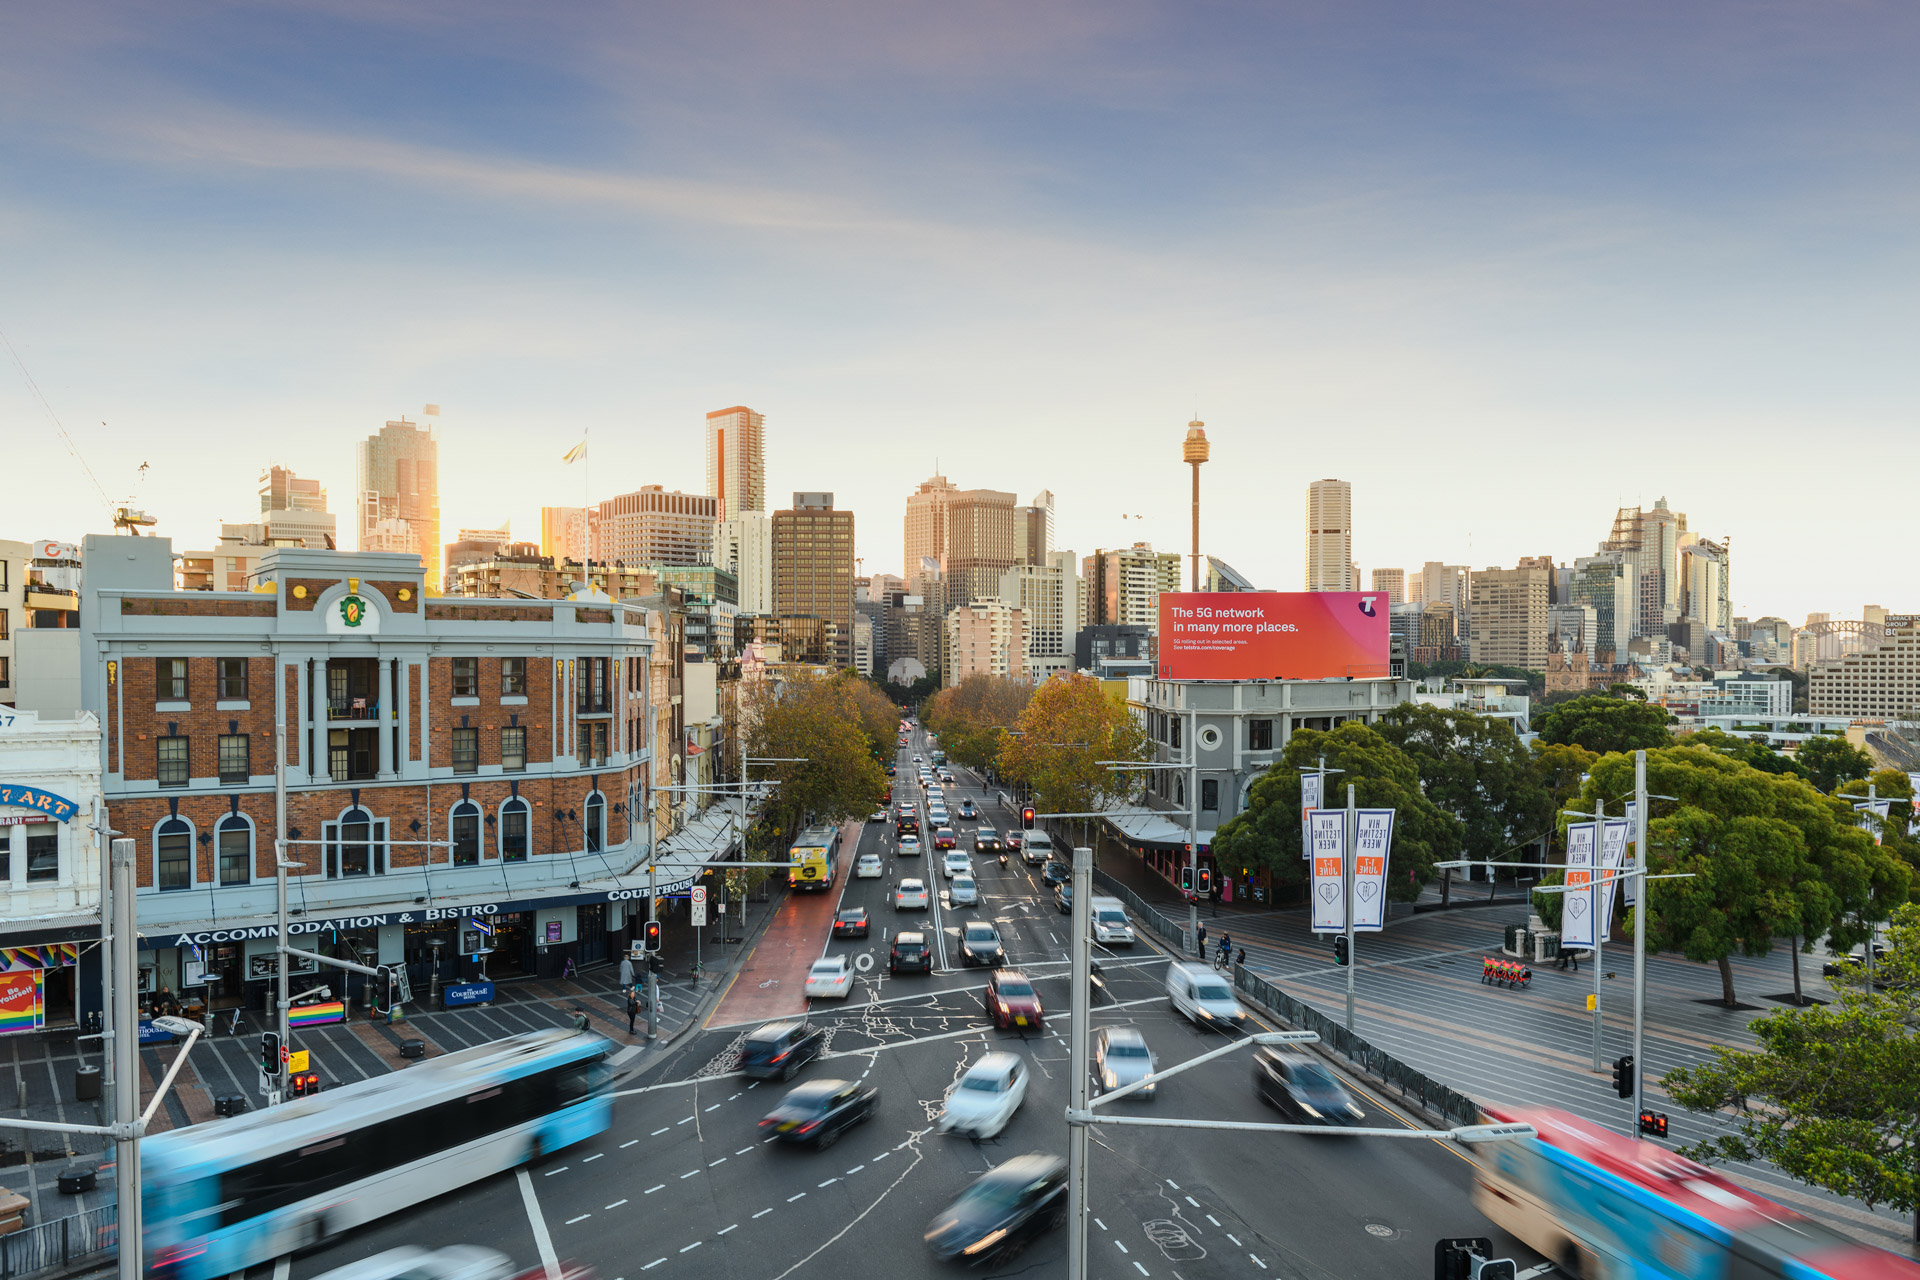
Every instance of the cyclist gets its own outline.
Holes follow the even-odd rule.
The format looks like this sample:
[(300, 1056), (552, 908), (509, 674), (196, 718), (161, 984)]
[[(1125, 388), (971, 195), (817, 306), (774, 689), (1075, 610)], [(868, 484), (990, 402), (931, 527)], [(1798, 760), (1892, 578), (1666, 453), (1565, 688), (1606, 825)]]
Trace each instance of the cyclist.
[(1232, 950), (1230, 935), (1223, 932), (1219, 941), (1218, 957), (1216, 961), (1216, 966), (1223, 969), (1228, 967), (1231, 960)]

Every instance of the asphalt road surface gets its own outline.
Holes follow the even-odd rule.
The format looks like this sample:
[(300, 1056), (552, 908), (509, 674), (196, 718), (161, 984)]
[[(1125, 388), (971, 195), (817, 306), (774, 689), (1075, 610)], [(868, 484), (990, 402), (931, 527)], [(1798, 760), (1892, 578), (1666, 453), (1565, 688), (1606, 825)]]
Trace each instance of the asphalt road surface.
[[(976, 856), (981, 906), (895, 913), (891, 890), (907, 874), (945, 894), (929, 830), (919, 859), (897, 859), (890, 823), (866, 826), (858, 851), (883, 853), (884, 876), (836, 884), (844, 905), (868, 907), (871, 938), (823, 942), (825, 952), (870, 960), (845, 1003), (816, 1001), (810, 1016), (829, 1029), (829, 1049), (797, 1078), (862, 1080), (880, 1090), (878, 1113), (826, 1151), (788, 1148), (768, 1141), (756, 1126), (789, 1086), (745, 1079), (733, 1071), (748, 1025), (696, 1031), (642, 1076), (621, 1080), (612, 1130), (515, 1173), (491, 1179), (254, 1274), (302, 1279), (398, 1245), (489, 1244), (531, 1269), (548, 1257), (588, 1264), (605, 1280), (729, 1280), (938, 1274), (921, 1238), (929, 1221), (983, 1171), (1021, 1152), (1066, 1152), (1066, 922), (1034, 868)], [(1524, 1267), (1539, 1260), (1490, 1226), (1470, 1205), (1473, 1153), (1433, 1140), (1108, 1128), (1095, 1131), (1091, 1178), (1090, 1274), (1102, 1277), (1274, 1276), (1319, 1280), (1398, 1280), (1431, 1274), (1433, 1241), (1443, 1236), (1489, 1235)], [(1221, 1043), (1171, 1012), (1164, 995), (1165, 956), (1146, 943), (1104, 952), (1093, 1022), (1139, 1026), (1163, 1068)], [(999, 1139), (981, 1143), (932, 1131), (946, 1090), (968, 1063), (991, 1048), (1019, 1052), (1031, 1065), (1032, 1083), (1023, 1107)], [(1049, 1015), (1045, 1034), (999, 1033), (982, 1016), (983, 971), (957, 969), (959, 929), (977, 918), (996, 923), (1011, 963), (1035, 979)], [(1232, 1054), (1166, 1083), (1155, 1100), (1119, 1104), (1157, 1115), (1264, 1121), (1279, 1118), (1254, 1095), (1249, 1054)], [(934, 974), (886, 974), (888, 941), (900, 928), (924, 929), (943, 940)], [(1059, 1275), (1065, 1266), (1065, 1233), (1055, 1232), (992, 1274)], [(974, 823), (957, 820), (958, 799), (970, 795), (989, 821), (1009, 819), (962, 770), (946, 792), (962, 847), (971, 851)], [(1354, 1084), (1370, 1125), (1415, 1127)], [(901, 757), (896, 797), (913, 794), (912, 751), (928, 752), (919, 734)]]

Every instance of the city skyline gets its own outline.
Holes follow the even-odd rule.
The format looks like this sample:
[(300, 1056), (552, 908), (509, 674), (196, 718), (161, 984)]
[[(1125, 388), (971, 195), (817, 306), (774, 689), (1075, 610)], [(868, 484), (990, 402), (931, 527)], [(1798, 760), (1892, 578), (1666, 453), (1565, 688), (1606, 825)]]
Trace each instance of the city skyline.
[[(590, 424), (598, 498), (646, 484), (702, 490), (701, 416), (734, 403), (768, 414), (767, 491), (832, 489), (857, 513), (866, 567), (891, 567), (894, 504), (936, 468), (963, 485), (1060, 494), (1054, 542), (1081, 550), (1142, 540), (1186, 552), (1187, 483), (1173, 436), (1195, 414), (1210, 424), (1202, 548), (1270, 587), (1296, 586), (1291, 496), (1327, 474), (1354, 482), (1354, 558), (1363, 568), (1589, 555), (1603, 513), (1670, 495), (1738, 551), (1734, 612), (1795, 617), (1906, 603), (1874, 557), (1819, 557), (1787, 516), (1797, 493), (1857, 491), (1862, 458), (1897, 476), (1920, 462), (1904, 356), (1912, 337), (1908, 139), (1890, 125), (1914, 106), (1915, 14), (1865, 5), (1845, 20), (1704, 6), (1637, 27), (1619, 16), (1508, 9), (1399, 22), (1389, 7), (1194, 18), (1169, 6), (992, 16), (844, 12), (815, 23), (727, 11), (533, 22), (507, 10), (363, 9), (154, 13), (110, 4), (25, 13), (0, 60), (13, 127), (0, 152), (14, 179), (0, 208), (9, 269), (0, 326), (23, 366), (0, 377), (0, 407), (23, 475), (13, 533), (71, 539), (106, 526), (106, 501), (134, 498), (181, 547), (208, 546), (272, 460), (320, 480), (346, 512), (353, 442), (426, 402), (446, 404), (443, 525), (536, 524), (539, 506), (578, 503), (581, 481), (557, 460)], [(1901, 503), (1849, 503), (1851, 542), (1898, 548)], [(683, 117), (724, 52), (754, 91)], [(1712, 449), (1795, 461), (1788, 479), (1696, 463)], [(52, 409), (100, 484), (68, 454)]]

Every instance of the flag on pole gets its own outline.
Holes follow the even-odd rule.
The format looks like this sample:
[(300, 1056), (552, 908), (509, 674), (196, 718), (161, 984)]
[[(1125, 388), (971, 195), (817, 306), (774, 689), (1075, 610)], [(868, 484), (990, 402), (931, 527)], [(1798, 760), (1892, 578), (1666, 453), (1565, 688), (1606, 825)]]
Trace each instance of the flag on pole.
[(1309, 833), (1311, 860), (1310, 883), (1312, 895), (1312, 931), (1316, 933), (1344, 933), (1346, 926), (1345, 876), (1346, 810), (1313, 810), (1309, 816)]
[(1596, 837), (1595, 822), (1571, 824), (1566, 831), (1567, 849), (1566, 856), (1565, 891), (1562, 898), (1562, 947), (1584, 949), (1594, 948), (1592, 885), (1596, 855), (1595, 843)]
[(587, 441), (583, 440), (567, 452), (563, 458), (563, 464), (571, 464), (584, 458), (587, 453)]
[(1395, 809), (1363, 809), (1357, 811), (1357, 826), (1354, 839), (1354, 864), (1353, 909), (1355, 931), (1382, 931), (1387, 874)]
[(1301, 778), (1301, 819), (1302, 829), (1303, 861), (1311, 857), (1310, 850), (1309, 815), (1314, 810), (1320, 807), (1322, 799), (1321, 790), (1322, 776), (1316, 773), (1302, 773)]
[(1625, 852), (1632, 835), (1632, 822), (1627, 819), (1609, 819), (1602, 834), (1600, 863), (1602, 880), (1601, 900), (1595, 925), (1601, 941), (1611, 940), (1611, 919), (1616, 891), (1619, 886), (1619, 875), (1625, 863)]

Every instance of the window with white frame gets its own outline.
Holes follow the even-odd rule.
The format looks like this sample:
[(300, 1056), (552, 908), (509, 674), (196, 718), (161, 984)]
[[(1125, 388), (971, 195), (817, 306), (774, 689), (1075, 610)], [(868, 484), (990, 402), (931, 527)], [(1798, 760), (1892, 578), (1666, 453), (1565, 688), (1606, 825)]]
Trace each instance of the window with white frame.
[(154, 882), (157, 889), (165, 891), (190, 889), (193, 884), (193, 833), (191, 825), (183, 819), (172, 817), (162, 822), (154, 833), (155, 861)]
[(222, 819), (216, 831), (216, 845), (218, 882), (222, 886), (244, 885), (251, 882), (253, 861), (253, 831), (251, 822), (235, 813)]
[(480, 833), (481, 812), (478, 806), (468, 799), (454, 806), (450, 816), (450, 829), (452, 845), (452, 864), (456, 866), (474, 866), (480, 863), (481, 845)]
[(375, 818), (362, 807), (347, 810), (337, 821), (323, 823), (323, 834), (326, 875), (330, 878), (347, 878), (385, 874), (387, 867), (388, 820)]
[(22, 829), (24, 834), (25, 878), (28, 882), (47, 882), (58, 881), (60, 877), (59, 838), (59, 823), (36, 823), (25, 825)]

